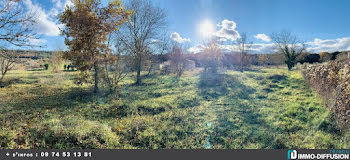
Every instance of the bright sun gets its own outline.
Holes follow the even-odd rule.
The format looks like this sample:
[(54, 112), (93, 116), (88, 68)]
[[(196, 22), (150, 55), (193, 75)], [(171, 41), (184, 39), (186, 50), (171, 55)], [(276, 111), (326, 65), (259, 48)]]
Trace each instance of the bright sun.
[(213, 23), (209, 20), (208, 19), (203, 21), (202, 21), (199, 26), (199, 29), (201, 37), (206, 39), (211, 37), (212, 35), (215, 31), (215, 29)]

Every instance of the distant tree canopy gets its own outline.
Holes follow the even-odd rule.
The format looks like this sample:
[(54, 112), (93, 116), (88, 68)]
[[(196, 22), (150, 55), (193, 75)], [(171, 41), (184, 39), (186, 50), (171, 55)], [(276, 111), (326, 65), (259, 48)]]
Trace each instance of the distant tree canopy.
[[(65, 37), (65, 43), (68, 47), (69, 50), (65, 52), (65, 58), (73, 62), (77, 69), (83, 72), (87, 71), (93, 68), (95, 72), (94, 77), (94, 81), (95, 85), (94, 90), (95, 94), (99, 92), (99, 80), (101, 64), (110, 61), (115, 61), (115, 57), (110, 54), (110, 49), (107, 43), (108, 38), (107, 38), (110, 33), (118, 29), (118, 27), (127, 21), (132, 12), (123, 8), (121, 1), (117, 0), (109, 1), (107, 6), (103, 6), (100, 0), (73, 0), (74, 6), (70, 7), (68, 6), (60, 16), (59, 19), (65, 26), (65, 28), (61, 29), (62, 33)], [(86, 79), (87, 78), (83, 78), (82, 81)], [(88, 74), (82, 74), (86, 76)]]
[(305, 63), (315, 63), (320, 62), (320, 55), (318, 54), (307, 54), (303, 56), (299, 62), (302, 64)]
[(330, 60), (336, 60), (337, 56), (342, 52), (337, 51), (332, 53), (331, 52), (331, 56)]
[(342, 52), (340, 51), (336, 51), (331, 53), (327, 52), (321, 52), (319, 53), (320, 57), (320, 62), (324, 62), (337, 60), (338, 57), (341, 57), (346, 58), (347, 56), (347, 52), (342, 51)]

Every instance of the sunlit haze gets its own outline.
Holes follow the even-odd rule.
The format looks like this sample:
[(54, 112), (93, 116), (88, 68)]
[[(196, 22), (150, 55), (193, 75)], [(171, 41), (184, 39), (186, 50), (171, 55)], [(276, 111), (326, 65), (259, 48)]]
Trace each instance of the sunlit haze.
[(206, 19), (200, 23), (199, 27), (199, 31), (201, 38), (205, 39), (209, 38), (214, 35), (215, 29), (214, 24), (208, 19)]

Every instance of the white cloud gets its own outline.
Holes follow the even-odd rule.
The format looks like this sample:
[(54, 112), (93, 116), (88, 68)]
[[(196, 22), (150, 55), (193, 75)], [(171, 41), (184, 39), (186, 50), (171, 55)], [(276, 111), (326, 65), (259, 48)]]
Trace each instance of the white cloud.
[(29, 43), (32, 45), (41, 45), (47, 42), (47, 40), (43, 39), (37, 39), (29, 38)]
[[(259, 54), (260, 53), (273, 53), (277, 52), (276, 47), (274, 43), (264, 44), (266, 43), (262, 43), (260, 44), (252, 44), (252, 45), (249, 50), (249, 53)], [(221, 50), (223, 53), (238, 52), (239, 52), (239, 49), (237, 45), (218, 45), (218, 46)], [(198, 44), (188, 49), (189, 52), (192, 53), (199, 53), (204, 50), (205, 46), (200, 44)]]
[(38, 18), (37, 17), (36, 22), (34, 25), (34, 29), (40, 34), (48, 36), (57, 36), (60, 34), (59, 27), (62, 27), (63, 25), (59, 23), (57, 18), (58, 14), (64, 10), (65, 6), (73, 6), (73, 4), (71, 0), (51, 0), (52, 4), (53, 2), (53, 7), (47, 11), (46, 11), (38, 4), (32, 2), (32, 0), (24, 0), (23, 3), (28, 10), (28, 15), (30, 10), (31, 11), (35, 12)]
[(315, 37), (314, 41), (308, 42), (306, 43), (308, 46), (307, 50), (313, 52), (323, 52), (321, 51), (332, 52), (339, 51), (350, 50), (350, 37), (343, 37), (345, 38), (330, 39), (326, 39), (324, 40), (316, 38)]
[[(306, 42), (305, 45), (307, 51), (317, 53), (324, 51), (330, 52), (350, 50), (350, 37), (343, 37), (345, 38), (329, 39), (324, 39), (324, 40), (316, 38), (314, 41)], [(221, 28), (217, 31), (214, 34), (219, 42), (234, 41), (241, 37), (239, 33), (236, 29), (236, 22), (225, 19), (220, 23), (216, 25)], [(254, 36), (256, 39), (261, 40), (265, 42), (269, 42), (271, 43), (262, 43), (252, 44), (249, 52), (257, 54), (262, 53), (274, 53), (278, 52), (276, 44), (272, 43), (271, 42), (271, 38), (265, 34), (261, 33)], [(238, 52), (239, 50), (237, 46), (233, 45), (228, 45), (224, 44), (218, 45), (222, 52)], [(206, 47), (202, 45), (198, 44), (188, 49), (189, 52), (194, 53), (198, 53), (202, 51)], [(182, 40), (179, 34), (175, 32), (171, 36), (173, 40), (176, 39)], [(301, 44), (297, 44), (298, 48), (302, 46)]]
[(73, 0), (66, 0), (66, 1), (63, 7), (67, 6), (67, 4), (70, 8), (71, 7), (74, 5), (72, 1)]
[(190, 39), (181, 37), (177, 32), (175, 32), (171, 34), (170, 37), (173, 41), (180, 43), (190, 42), (191, 40)]
[[(51, 0), (51, 1), (55, 6), (55, 8), (59, 9), (57, 10), (62, 10), (68, 5), (70, 7), (74, 6), (73, 5), (73, 4), (72, 0), (55, 0)], [(65, 2), (63, 3), (62, 1), (63, 1)]]
[[(329, 39), (324, 39), (324, 40), (316, 38), (314, 41), (306, 42), (306, 50), (310, 52), (317, 53), (324, 52), (322, 51), (330, 52), (341, 51), (345, 51), (350, 50), (350, 37), (343, 37), (345, 38)], [(252, 44), (252, 45), (249, 50), (249, 53), (259, 54), (266, 53), (274, 53), (278, 52), (278, 50), (276, 44), (272, 43), (255, 43), (257, 44)], [(239, 50), (237, 46), (235, 45), (219, 45), (220, 50), (225, 53), (232, 52), (238, 52)], [(188, 51), (194, 53), (198, 53), (202, 51), (205, 47), (202, 45), (196, 45), (189, 49)], [(301, 47), (301, 44), (297, 44), (298, 47)]]
[(157, 39), (152, 39), (151, 41), (152, 43), (156, 43), (160, 41)]
[(220, 48), (222, 52), (226, 53), (231, 52), (238, 52), (239, 50), (237, 46), (235, 45), (219, 45), (219, 49)]
[(60, 11), (56, 8), (52, 8), (47, 14), (48, 17), (53, 17), (58, 16), (59, 12)]
[[(329, 39), (324, 39), (324, 40), (316, 38), (314, 41), (306, 42), (306, 46), (305, 46), (307, 51), (315, 53), (319, 53), (325, 51), (327, 52), (344, 51), (350, 50), (350, 37), (343, 37), (345, 38)], [(252, 44), (250, 51), (252, 53), (274, 53), (278, 52), (276, 45), (273, 43), (259, 43), (255, 44)], [(221, 47), (223, 52), (228, 52), (232, 51), (234, 52), (238, 51), (237, 47), (228, 45), (222, 45), (221, 44), (220, 49)], [(298, 48), (299, 47), (303, 46), (301, 44), (297, 44)]]
[(254, 36), (257, 40), (258, 39), (262, 40), (266, 42), (270, 42), (271, 40), (271, 38), (265, 34), (264, 33), (262, 34), (258, 34)]
[(277, 48), (275, 44), (273, 43), (263, 44), (263, 43), (261, 44), (252, 44), (251, 48), (250, 49), (251, 52), (254, 53), (262, 53), (266, 54), (271, 53), (275, 53), (277, 52)]
[[(267, 44), (262, 43), (260, 44), (252, 44), (248, 52), (251, 53), (257, 54), (262, 53), (274, 53), (276, 52), (276, 48), (275, 44), (271, 43)], [(238, 52), (240, 51), (237, 45), (219, 45), (219, 48), (221, 48), (221, 51), (224, 52)]]
[(224, 41), (231, 40), (233, 41), (241, 37), (236, 29), (236, 23), (233, 21), (231, 21), (226, 19), (221, 22), (221, 23), (216, 26), (221, 27), (221, 29), (214, 34), (215, 36), (219, 38), (220, 41)]
[(31, 0), (23, 0), (24, 4), (27, 8), (27, 9), (31, 11), (35, 11), (37, 14), (36, 22), (34, 25), (34, 29), (40, 34), (42, 34), (48, 36), (58, 36), (60, 33), (59, 29), (59, 25), (57, 21), (53, 16), (52, 14), (49, 14), (44, 11), (39, 4), (33, 4)]
[(61, 0), (51, 0), (52, 3), (54, 3), (56, 8), (62, 8), (63, 3), (62, 2)]
[(203, 51), (204, 47), (203, 45), (198, 44), (188, 49), (188, 52), (193, 53), (195, 54), (200, 52)]

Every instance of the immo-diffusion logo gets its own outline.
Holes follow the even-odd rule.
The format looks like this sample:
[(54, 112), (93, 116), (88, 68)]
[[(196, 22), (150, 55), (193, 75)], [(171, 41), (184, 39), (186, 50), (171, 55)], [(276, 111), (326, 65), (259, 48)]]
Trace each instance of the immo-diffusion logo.
[(304, 160), (321, 159), (325, 159), (329, 160), (336, 159), (345, 159), (349, 160), (349, 150), (332, 150), (328, 153), (316, 153), (318, 154), (312, 153), (299, 153), (295, 150), (288, 150), (287, 155), (288, 160), (302, 159)]
[(295, 150), (289, 150), (288, 153), (288, 159), (297, 159), (297, 151)]

